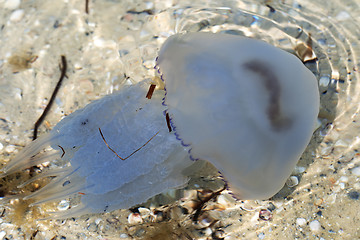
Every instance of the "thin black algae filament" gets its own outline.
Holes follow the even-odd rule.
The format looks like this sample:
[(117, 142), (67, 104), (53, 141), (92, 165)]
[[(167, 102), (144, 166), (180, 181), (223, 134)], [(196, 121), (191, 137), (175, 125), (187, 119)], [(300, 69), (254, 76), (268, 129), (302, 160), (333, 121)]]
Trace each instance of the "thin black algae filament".
[(48, 103), (42, 114), (36, 122), (34, 126), (33, 140), (35, 140), (37, 138), (37, 134), (39, 126), (40, 126), (48, 113), (51, 107), (60, 88), (62, 83), (63, 79), (66, 75), (67, 66), (66, 57), (62, 55), (61, 58), (61, 67), (60, 65), (61, 74), (56, 86)]
[(203, 209), (206, 203), (210, 201), (210, 200), (215, 198), (219, 196), (222, 192), (228, 188), (228, 183), (227, 185), (226, 181), (222, 189), (218, 190), (219, 191), (214, 192), (204, 199), (199, 203), (198, 204), (195, 208), (195, 212), (193, 216), (193, 221), (196, 222), (197, 222), (201, 212)]
[(108, 148), (119, 158), (124, 161), (129, 158), (134, 154), (137, 152), (151, 141), (159, 132), (159, 131), (155, 134), (145, 143), (140, 147), (134, 151), (129, 155), (127, 157), (123, 158), (118, 155), (115, 150), (114, 150), (110, 147), (105, 139), (101, 130), (101, 128), (99, 128), (99, 131), (102, 138)]
[(89, 14), (89, 0), (85, 0), (85, 13), (88, 14)]
[(65, 154), (65, 151), (63, 147), (59, 145), (58, 146), (60, 149), (61, 147), (62, 153), (61, 157), (62, 159)]
[(170, 118), (168, 112), (166, 112), (166, 121), (169, 132), (172, 132), (172, 130), (170, 122)]
[[(37, 137), (37, 134), (39, 126), (40, 126), (48, 113), (51, 107), (60, 88), (63, 80), (66, 75), (67, 66), (66, 57), (62, 55), (61, 58), (61, 64), (59, 67), (61, 71), (61, 74), (56, 86), (48, 103), (42, 114), (36, 122), (34, 126), (33, 139), (34, 141)], [(34, 171), (34, 167), (30, 167), (30, 176), (32, 176), (35, 170)], [(63, 149), (62, 148), (63, 151), (62, 158), (65, 153)]]

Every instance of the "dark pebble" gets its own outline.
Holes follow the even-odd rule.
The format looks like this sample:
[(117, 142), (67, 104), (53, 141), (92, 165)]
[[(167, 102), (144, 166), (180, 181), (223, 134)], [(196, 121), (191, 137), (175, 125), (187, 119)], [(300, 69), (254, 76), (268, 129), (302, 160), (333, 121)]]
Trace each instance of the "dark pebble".
[(355, 200), (359, 200), (360, 195), (359, 192), (355, 191), (352, 191), (348, 193), (348, 197), (351, 199)]

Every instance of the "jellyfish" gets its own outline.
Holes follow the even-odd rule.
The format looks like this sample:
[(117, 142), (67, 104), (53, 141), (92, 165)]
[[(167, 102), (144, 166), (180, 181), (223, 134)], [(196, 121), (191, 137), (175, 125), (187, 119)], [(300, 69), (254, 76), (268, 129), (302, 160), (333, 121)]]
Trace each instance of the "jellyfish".
[(176, 34), (168, 38), (161, 48), (155, 65), (165, 84), (164, 90), (156, 89), (151, 97), (146, 97), (151, 81), (147, 80), (125, 87), (113, 94), (93, 102), (61, 120), (49, 133), (45, 134), (27, 146), (1, 170), (1, 178), (29, 167), (50, 161), (50, 167), (18, 187), (22, 187), (40, 178), (52, 177), (49, 184), (29, 195), (19, 197), (32, 200), (34, 205), (66, 198), (78, 199), (78, 205), (63, 212), (54, 213), (52, 217), (65, 218), (92, 213), (99, 213), (128, 208), (143, 203), (150, 198), (169, 189), (184, 187), (189, 180), (188, 173), (197, 160), (208, 161), (218, 169), (229, 186), (234, 195), (242, 199), (265, 199), (271, 197), (281, 189), (309, 142), (315, 128), (319, 107), (319, 94), (316, 77), (295, 56), (262, 41), (233, 35), (201, 32), (197, 33)]

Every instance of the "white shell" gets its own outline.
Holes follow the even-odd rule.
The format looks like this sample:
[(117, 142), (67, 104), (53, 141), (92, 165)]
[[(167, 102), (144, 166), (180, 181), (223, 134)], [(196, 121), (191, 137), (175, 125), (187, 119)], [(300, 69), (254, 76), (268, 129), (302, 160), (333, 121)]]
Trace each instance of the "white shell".
[(190, 33), (190, 34), (170, 36), (161, 49), (157, 62), (165, 82), (167, 94), (165, 99), (173, 126), (185, 146), (191, 146), (191, 157), (211, 161), (229, 181), (233, 191), (242, 199), (260, 199), (269, 198), (281, 189), (310, 140), (315, 126), (319, 109), (319, 92), (316, 78), (295, 56), (261, 41), (233, 35), (204, 33)]

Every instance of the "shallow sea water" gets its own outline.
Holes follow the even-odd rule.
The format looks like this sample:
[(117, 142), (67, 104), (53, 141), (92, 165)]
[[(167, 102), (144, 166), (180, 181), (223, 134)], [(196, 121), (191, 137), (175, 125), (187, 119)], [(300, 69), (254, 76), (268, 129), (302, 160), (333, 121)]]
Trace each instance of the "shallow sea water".
[[(53, 107), (40, 129), (40, 134), (50, 130), (62, 118), (92, 101), (119, 89), (123, 84), (157, 77), (154, 68), (157, 51), (166, 38), (177, 32), (198, 31), (226, 32), (261, 39), (300, 56), (318, 78), (321, 95), (321, 107), (319, 117), (319, 127), (286, 186), (269, 201), (235, 201), (225, 192), (214, 202), (207, 204), (196, 225), (191, 219), (191, 207), (196, 198), (196, 190), (208, 188), (214, 191), (222, 187), (216, 181), (216, 172), (210, 166), (200, 173), (206, 178), (194, 177), (186, 189), (172, 191), (151, 200), (134, 215), (128, 210), (122, 210), (63, 221), (56, 220), (36, 221), (36, 217), (42, 216), (44, 210), (40, 207), (28, 208), (25, 203), (14, 200), (9, 204), (0, 203), (0, 239), (48, 239), (360, 239), (360, 182), (359, 123), (360, 23), (360, 3), (355, 0), (339, 1), (293, 1), (289, 0), (269, 1), (173, 1), (169, 0), (147, 1), (89, 1), (89, 13), (85, 13), (85, 1), (75, 0), (54, 1), (36, 0), (30, 1), (0, 0), (0, 164), (6, 164), (20, 149), (31, 141), (33, 125), (44, 109), (60, 75), (59, 66), (61, 54), (66, 56), (68, 64), (67, 74)], [(16, 184), (16, 180), (0, 181), (1, 187)], [(62, 202), (55, 208), (66, 209), (69, 203)], [(162, 203), (169, 204), (159, 208)]]

